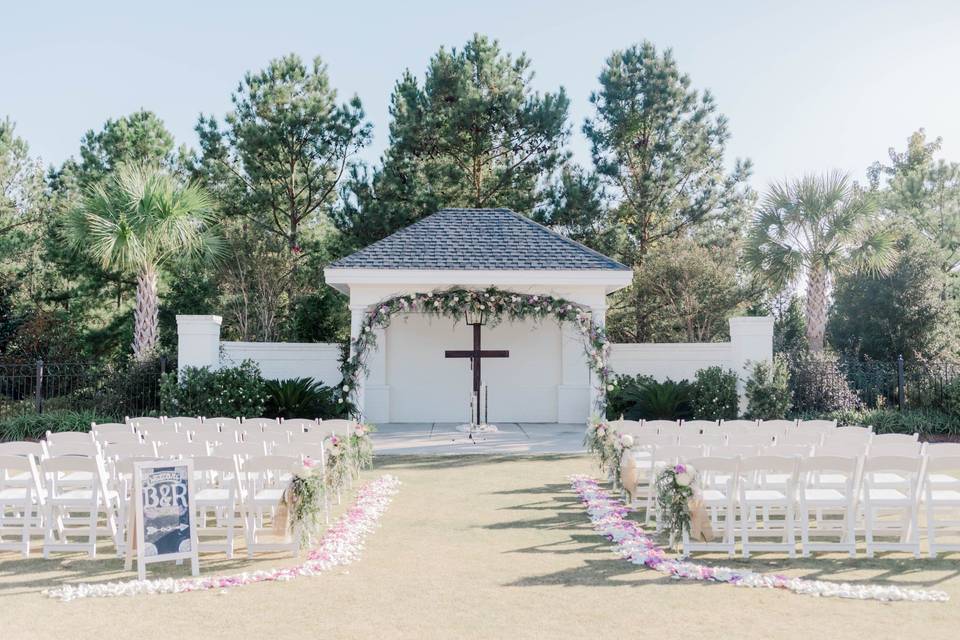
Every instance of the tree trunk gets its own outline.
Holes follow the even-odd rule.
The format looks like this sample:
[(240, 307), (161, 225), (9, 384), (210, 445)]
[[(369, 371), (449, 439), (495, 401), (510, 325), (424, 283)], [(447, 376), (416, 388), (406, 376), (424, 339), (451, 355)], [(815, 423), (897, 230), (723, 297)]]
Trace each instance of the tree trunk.
[(134, 319), (135, 324), (133, 346), (134, 358), (138, 361), (145, 361), (155, 354), (159, 337), (158, 322), (158, 279), (156, 271), (151, 267), (147, 267), (137, 275), (136, 305)]
[(811, 352), (818, 353), (823, 351), (828, 309), (828, 275), (823, 266), (817, 265), (810, 269), (808, 276), (806, 299), (806, 334), (809, 348)]

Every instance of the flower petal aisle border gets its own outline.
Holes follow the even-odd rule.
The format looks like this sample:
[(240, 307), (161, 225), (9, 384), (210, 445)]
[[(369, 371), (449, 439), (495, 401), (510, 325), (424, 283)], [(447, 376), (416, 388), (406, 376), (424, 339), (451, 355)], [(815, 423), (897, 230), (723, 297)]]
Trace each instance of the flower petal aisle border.
[(261, 582), (286, 581), (299, 577), (314, 576), (339, 566), (347, 565), (358, 559), (367, 535), (373, 532), (380, 518), (399, 489), (400, 481), (393, 475), (384, 475), (359, 489), (353, 505), (325, 532), (318, 545), (308, 553), (306, 562), (292, 567), (246, 572), (237, 575), (178, 579), (166, 578), (153, 580), (65, 585), (44, 591), (45, 595), (65, 602), (81, 598), (129, 596), (151, 594), (178, 593), (235, 587)]
[(611, 497), (591, 476), (574, 475), (569, 477), (573, 488), (586, 508), (594, 529), (617, 545), (616, 552), (634, 564), (643, 565), (678, 579), (723, 582), (742, 587), (786, 589), (795, 593), (815, 596), (887, 601), (944, 602), (950, 597), (943, 591), (874, 585), (857, 585), (789, 577), (723, 567), (713, 567), (668, 557), (665, 551), (635, 522), (625, 517), (629, 510), (618, 498)]

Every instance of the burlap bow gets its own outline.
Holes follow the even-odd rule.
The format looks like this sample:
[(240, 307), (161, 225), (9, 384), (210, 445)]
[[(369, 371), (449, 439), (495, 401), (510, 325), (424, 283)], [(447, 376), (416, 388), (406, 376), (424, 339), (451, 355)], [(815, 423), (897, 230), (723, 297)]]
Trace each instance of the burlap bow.
[(710, 519), (699, 491), (695, 491), (693, 496), (689, 498), (687, 504), (690, 515), (690, 536), (691, 540), (699, 542), (709, 542), (713, 540), (714, 536)]

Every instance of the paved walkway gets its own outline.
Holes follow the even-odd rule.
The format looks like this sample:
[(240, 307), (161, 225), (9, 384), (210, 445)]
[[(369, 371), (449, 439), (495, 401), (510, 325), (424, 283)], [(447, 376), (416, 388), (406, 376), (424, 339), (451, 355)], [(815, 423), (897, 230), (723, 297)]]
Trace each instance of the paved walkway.
[(475, 434), (472, 439), (467, 434), (457, 431), (455, 423), (436, 423), (406, 424), (389, 423), (379, 425), (373, 437), (376, 455), (438, 454), (443, 455), (492, 454), (583, 453), (583, 437), (585, 426), (581, 424), (532, 423), (497, 423), (498, 433)]

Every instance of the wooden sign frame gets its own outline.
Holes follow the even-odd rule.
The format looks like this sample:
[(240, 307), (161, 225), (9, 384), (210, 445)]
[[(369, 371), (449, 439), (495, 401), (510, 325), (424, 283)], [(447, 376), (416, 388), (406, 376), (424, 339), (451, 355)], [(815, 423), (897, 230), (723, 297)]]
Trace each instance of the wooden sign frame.
[[(179, 460), (153, 460), (134, 463), (132, 495), (132, 507), (129, 511), (127, 534), (125, 569), (129, 570), (132, 566), (133, 557), (136, 552), (138, 576), (139, 580), (145, 580), (147, 564), (158, 562), (175, 561), (179, 564), (188, 559), (191, 561), (191, 575), (199, 576), (198, 540), (193, 503), (193, 461), (189, 459)], [(189, 531), (190, 549), (186, 551), (147, 555), (144, 522), (144, 480), (149, 473), (163, 469), (185, 470), (186, 478), (186, 515)], [(176, 501), (178, 496), (163, 496)]]

